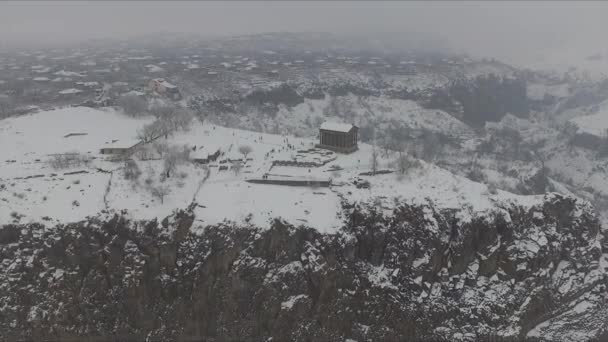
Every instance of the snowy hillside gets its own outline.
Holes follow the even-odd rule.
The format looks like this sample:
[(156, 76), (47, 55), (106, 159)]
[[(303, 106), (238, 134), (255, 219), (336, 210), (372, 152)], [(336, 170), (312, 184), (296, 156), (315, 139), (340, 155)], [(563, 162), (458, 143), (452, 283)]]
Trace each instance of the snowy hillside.
[(234, 127), (278, 134), (279, 133), (300, 136), (311, 136), (316, 134), (319, 126), (324, 120), (352, 122), (356, 124), (367, 132), (362, 136), (362, 140), (371, 140), (373, 127), (377, 130), (398, 129), (418, 131), (424, 129), (450, 136), (470, 135), (473, 131), (470, 127), (443, 110), (426, 109), (416, 102), (411, 100), (392, 99), (385, 97), (360, 97), (350, 94), (346, 96), (337, 97), (327, 96), (322, 100), (306, 99), (301, 103), (292, 107), (279, 106), (276, 114), (272, 115), (255, 110), (249, 110), (232, 114), (225, 113), (210, 120)]
[(601, 138), (606, 136), (606, 133), (608, 129), (608, 102), (604, 102), (599, 104), (596, 112), (589, 115), (585, 115), (576, 117), (570, 120), (572, 122), (578, 127), (580, 131), (589, 134), (596, 136)]
[[(132, 217), (140, 219), (161, 218), (194, 202), (199, 204), (196, 210), (197, 220), (205, 224), (213, 224), (227, 220), (237, 222), (249, 222), (265, 227), (272, 219), (280, 217), (293, 224), (303, 224), (326, 232), (338, 229), (342, 224), (340, 201), (370, 203), (374, 202), (391, 211), (395, 202), (424, 203), (431, 201), (443, 208), (470, 207), (471, 215), (495, 208), (497, 204), (507, 202), (536, 203), (537, 199), (513, 195), (502, 191), (490, 195), (487, 186), (454, 175), (436, 166), (422, 162), (405, 177), (396, 172), (373, 176), (361, 176), (371, 183), (370, 189), (359, 189), (352, 183), (361, 173), (371, 171), (372, 146), (361, 143), (359, 151), (349, 155), (334, 155), (331, 162), (319, 167), (272, 166), (272, 162), (278, 160), (292, 160), (314, 146), (317, 138), (300, 138), (251, 132), (197, 123), (187, 132), (179, 132), (165, 139), (169, 145), (193, 147), (218, 146), (224, 156), (207, 166), (190, 162), (180, 166), (179, 175), (165, 180), (170, 189), (162, 201), (150, 194), (143, 184), (124, 178), (124, 163), (115, 161), (98, 151), (110, 140), (132, 140), (141, 126), (151, 120), (147, 118), (133, 119), (109, 109), (99, 110), (77, 107), (33, 114), (1, 121), (3, 155), (8, 157), (0, 167), (1, 197), (0, 217), (3, 221), (36, 222), (67, 222), (80, 220), (106, 210), (127, 210)], [(318, 179), (331, 178), (333, 185), (329, 188), (294, 187), (248, 183), (245, 179), (259, 177), (264, 174), (295, 179)], [(49, 162), (52, 155), (67, 152), (80, 152), (92, 158), (89, 164), (55, 170)], [(157, 182), (156, 177), (162, 173), (162, 160), (136, 160), (143, 175)], [(238, 174), (222, 160), (243, 158), (237, 149), (241, 146), (250, 146), (252, 151)], [(382, 169), (394, 169), (395, 152), (380, 154), (378, 162)], [(219, 171), (225, 165), (231, 169)]]

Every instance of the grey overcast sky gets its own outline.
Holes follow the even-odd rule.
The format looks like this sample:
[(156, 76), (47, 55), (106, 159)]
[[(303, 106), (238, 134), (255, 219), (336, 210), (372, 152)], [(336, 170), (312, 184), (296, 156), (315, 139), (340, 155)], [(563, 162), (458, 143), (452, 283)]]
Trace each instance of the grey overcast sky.
[(413, 31), (435, 34), (445, 39), (455, 48), (478, 55), (497, 57), (511, 62), (525, 64), (554, 54), (579, 52), (591, 54), (604, 51), (605, 34), (608, 30), (608, 3), (600, 2), (525, 2), (521, 1), (505, 2), (412, 2), (345, 1), (333, 2), (309, 1), (262, 2), (246, 1), (211, 2), (145, 1), (124, 2), (112, 1), (70, 1), (62, 2), (42, 1), (0, 2), (0, 46), (64, 43), (71, 43), (92, 38), (126, 37), (154, 32), (190, 32), (211, 35), (226, 35), (280, 31), (297, 32), (305, 31), (345, 33), (404, 32)]

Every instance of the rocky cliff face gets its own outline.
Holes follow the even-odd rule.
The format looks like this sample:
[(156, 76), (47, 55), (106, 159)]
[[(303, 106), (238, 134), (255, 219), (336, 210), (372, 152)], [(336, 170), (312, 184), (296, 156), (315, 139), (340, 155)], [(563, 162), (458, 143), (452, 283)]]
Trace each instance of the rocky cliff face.
[(572, 340), (605, 338), (607, 317), (605, 265), (599, 224), (589, 206), (569, 197), (548, 194), (543, 205), (524, 208), (513, 204), (463, 223), (457, 210), (443, 211), (430, 204), (422, 206), (403, 205), (388, 215), (372, 209), (345, 205), (346, 220), (342, 232), (328, 236), (304, 227), (294, 227), (277, 220), (267, 229), (227, 224), (199, 229), (190, 210), (179, 211), (161, 222), (134, 222), (121, 215), (46, 229), (39, 225), (4, 225), (0, 231), (0, 338), (4, 340), (202, 340), (331, 340), (495, 340)]

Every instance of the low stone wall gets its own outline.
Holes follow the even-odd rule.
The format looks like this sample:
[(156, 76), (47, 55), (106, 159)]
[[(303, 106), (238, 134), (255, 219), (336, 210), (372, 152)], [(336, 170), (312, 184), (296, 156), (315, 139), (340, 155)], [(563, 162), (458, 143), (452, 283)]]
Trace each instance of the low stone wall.
[(271, 179), (273, 178), (264, 179), (255, 178), (245, 180), (250, 183), (261, 184), (281, 185), (292, 186), (306, 186), (310, 187), (314, 186), (323, 187), (329, 187), (331, 183), (331, 180), (315, 180), (295, 179), (291, 180), (283, 179)]
[(319, 167), (324, 165), (324, 163), (308, 162), (289, 161), (285, 160), (274, 160), (272, 163), (273, 166), (285, 166), (306, 167)]
[(340, 153), (344, 153), (348, 154), (354, 152), (358, 150), (358, 148), (359, 147), (355, 146), (348, 148), (342, 148), (334, 146), (328, 145), (318, 144), (314, 146), (317, 148), (325, 149)]
[(306, 167), (319, 167), (323, 166), (328, 163), (334, 161), (338, 157), (333, 157), (325, 160), (321, 162), (306, 162), (290, 160), (276, 160), (272, 161), (272, 166), (285, 166)]

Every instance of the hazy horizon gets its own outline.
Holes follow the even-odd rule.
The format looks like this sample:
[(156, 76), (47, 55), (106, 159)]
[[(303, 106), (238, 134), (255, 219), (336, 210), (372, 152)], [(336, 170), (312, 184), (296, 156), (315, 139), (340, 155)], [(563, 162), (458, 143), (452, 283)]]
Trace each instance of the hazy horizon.
[(448, 42), (452, 49), (478, 56), (494, 57), (513, 63), (528, 65), (538, 63), (558, 55), (586, 55), (606, 52), (599, 43), (608, 26), (603, 20), (604, 14), (608, 14), (608, 4), (595, 2), (434, 2), (430, 3), (414, 2), (224, 2), (112, 2), (74, 1), (54, 2), (27, 1), (23, 2), (0, 2), (0, 48), (46, 46), (80, 43), (89, 39), (126, 38), (157, 32), (193, 33), (210, 36), (224, 36), (270, 32), (326, 32), (340, 34), (361, 35), (380, 34), (384, 32), (403, 33), (416, 32), (438, 37)]

